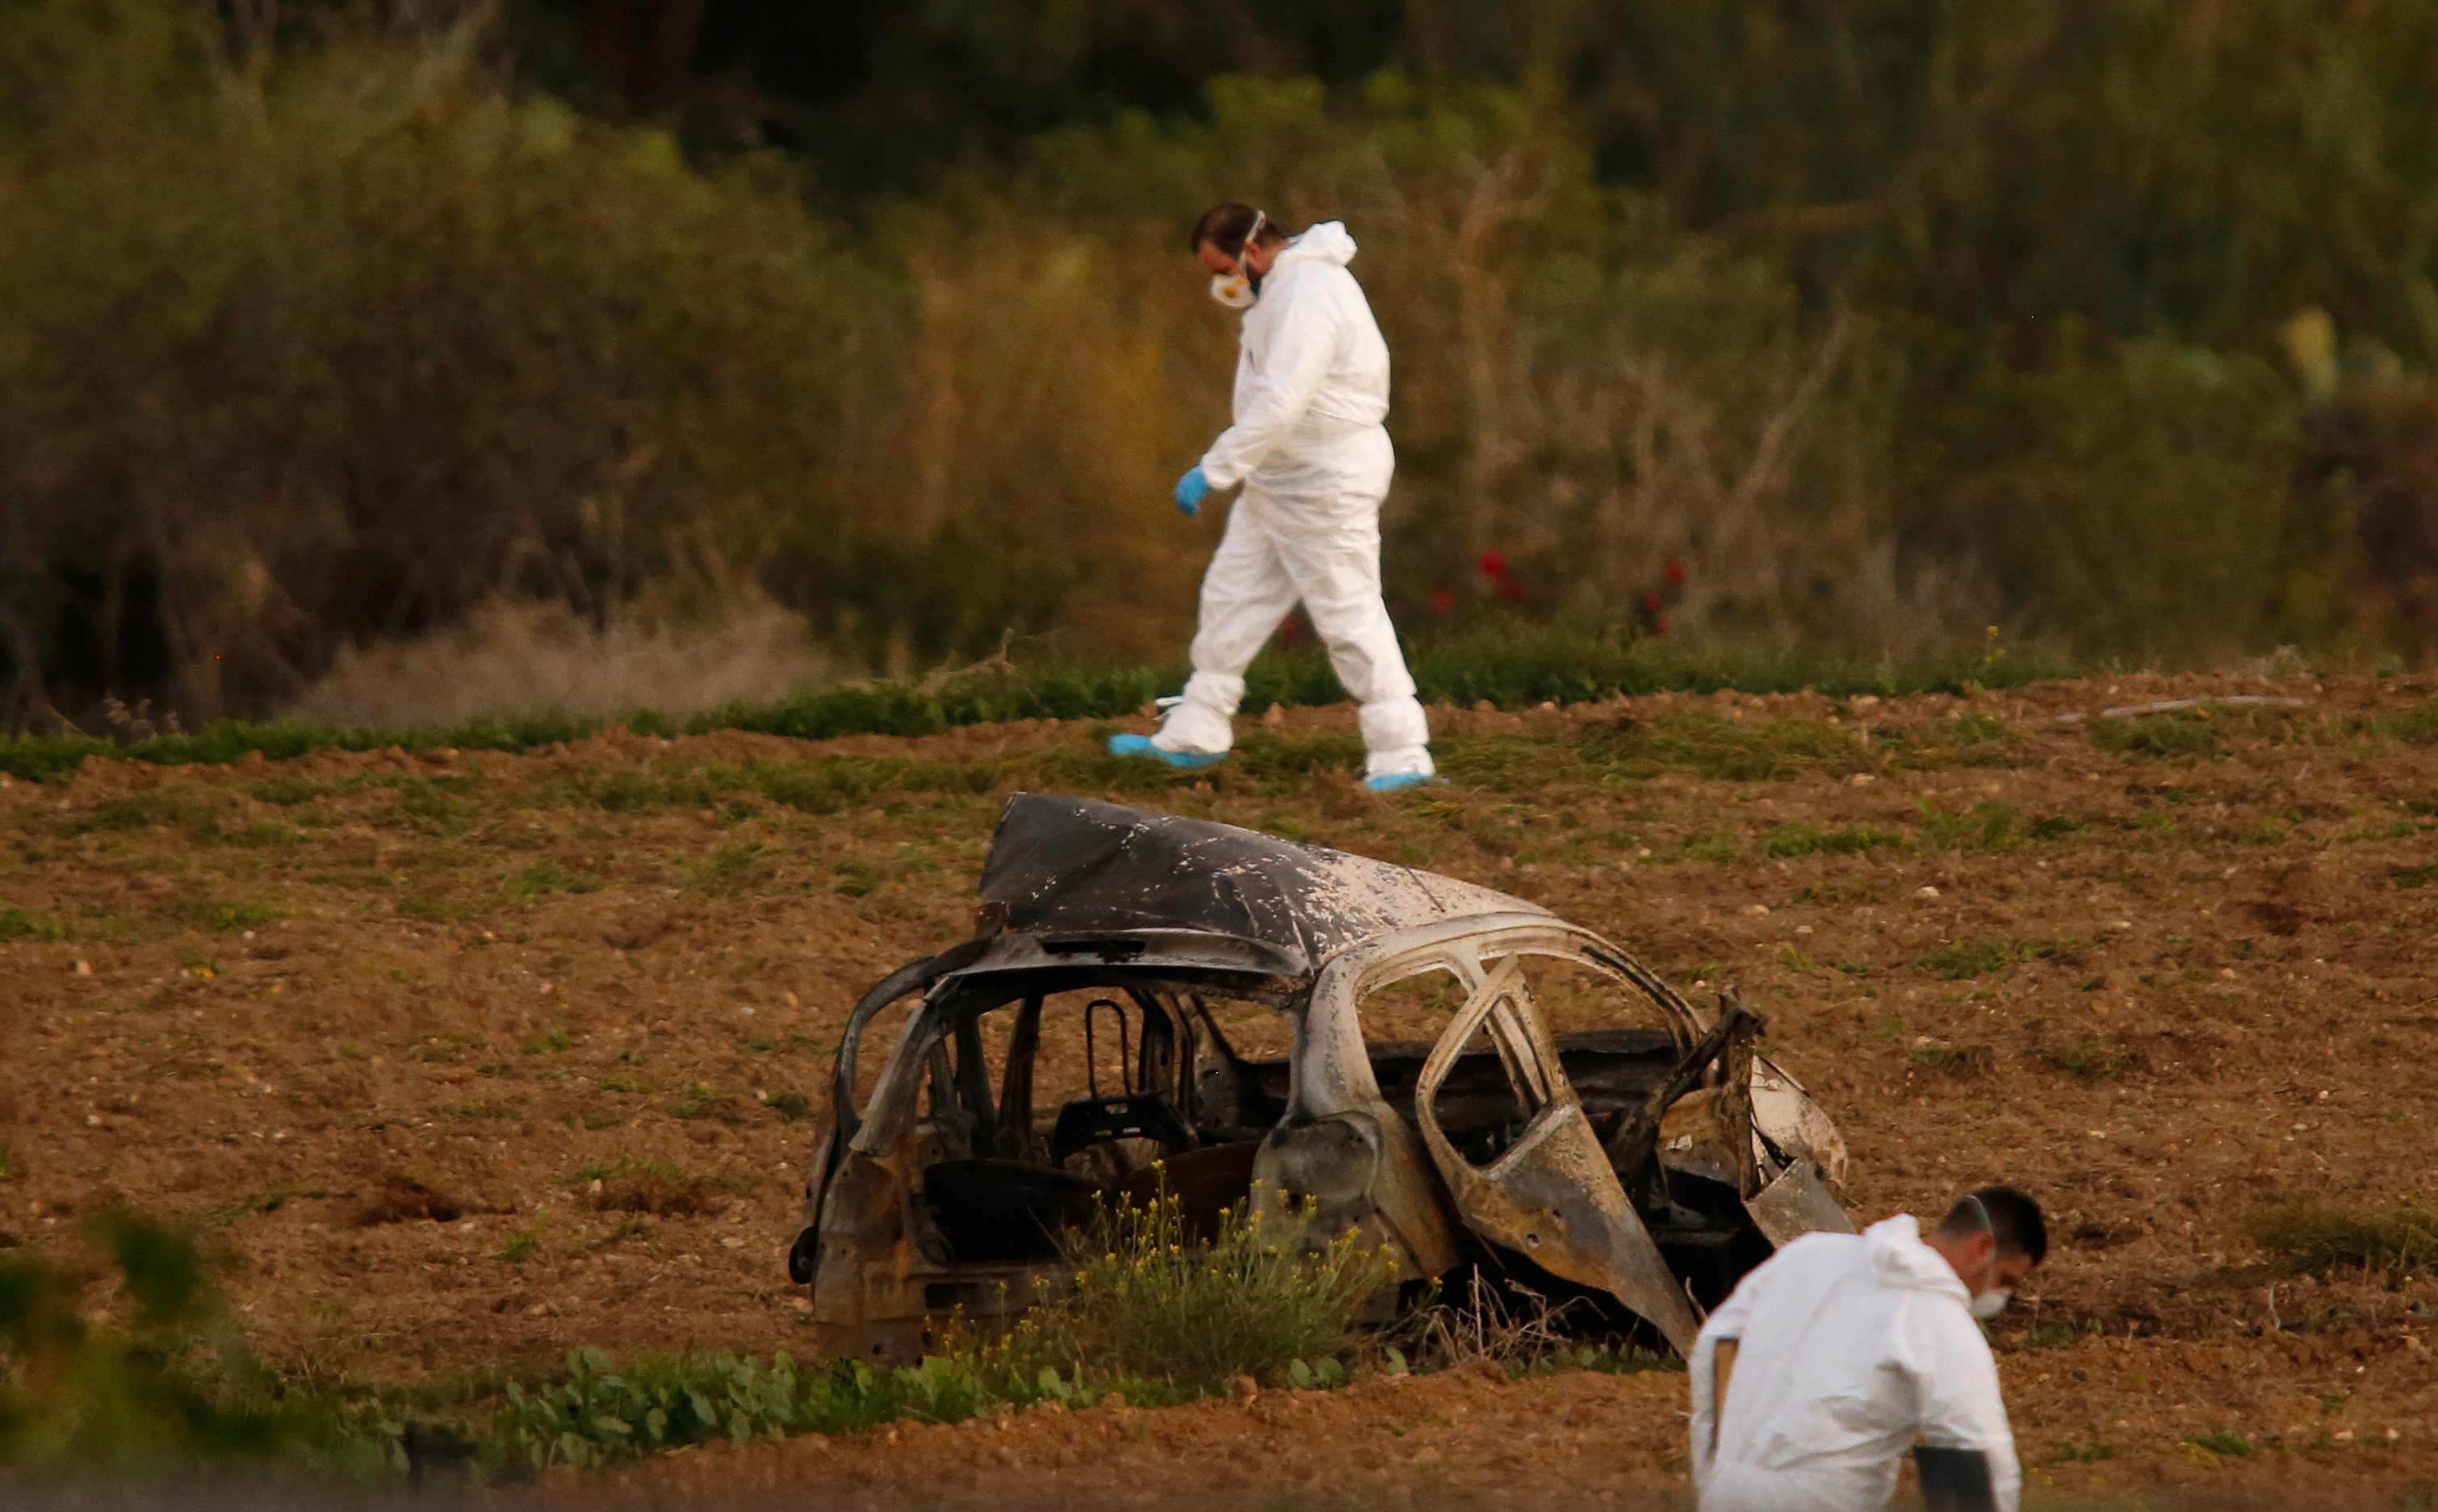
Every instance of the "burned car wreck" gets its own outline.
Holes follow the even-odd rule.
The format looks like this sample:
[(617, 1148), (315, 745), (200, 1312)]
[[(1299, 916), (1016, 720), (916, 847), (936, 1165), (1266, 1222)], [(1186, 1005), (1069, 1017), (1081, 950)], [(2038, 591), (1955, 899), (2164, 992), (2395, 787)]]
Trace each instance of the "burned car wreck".
[(1251, 1195), (1316, 1248), (1352, 1229), (1391, 1249), (1404, 1283), (1439, 1279), (1472, 1264), (1592, 1304), (1617, 1324), (1688, 1347), (1700, 1315), (1777, 1244), (1811, 1229), (1852, 1229), (1830, 1188), (1843, 1177), (1844, 1143), (1799, 1085), (1754, 1049), (1760, 1021), (1731, 999), (1708, 1018), (1622, 949), (1533, 904), (1453, 879), (1226, 826), (1084, 800), (1024, 794), (1008, 801), (984, 866), (977, 938), (896, 971), (864, 994), (845, 1025), (806, 1182), (805, 1222), (788, 1258), (831, 1356), (906, 1362), (921, 1355), (941, 1322), (1021, 1310), (1062, 1285), (1061, 1230), (1089, 1221), (1097, 1202), (1166, 1190), (1195, 1228)]

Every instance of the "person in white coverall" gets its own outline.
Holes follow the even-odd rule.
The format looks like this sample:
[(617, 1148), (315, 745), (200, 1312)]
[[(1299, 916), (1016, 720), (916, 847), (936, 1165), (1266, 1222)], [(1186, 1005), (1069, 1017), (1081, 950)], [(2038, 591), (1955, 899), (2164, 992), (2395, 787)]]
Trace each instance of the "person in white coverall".
[(1915, 1452), (1928, 1512), (2017, 1512), (2021, 1475), (1990, 1348), (1977, 1320), (1993, 1315), (2046, 1252), (2045, 1225), (2036, 1202), (2013, 1188), (1990, 1186), (1969, 1195), (1927, 1236), (1910, 1215), (1888, 1219), (1860, 1235), (1811, 1233), (1793, 1239), (1747, 1275), (1701, 1329), (1690, 1363), (1692, 1468), (1701, 1512), (1879, 1512), (1891, 1499), (1903, 1453)]
[(1363, 292), (1348, 267), (1357, 249), (1341, 222), (1322, 222), (1289, 239), (1250, 206), (1229, 203), (1204, 214), (1191, 237), (1220, 302), (1244, 311), (1230, 425), (1175, 487), (1178, 507), (1192, 516), (1206, 492), (1243, 486), (1203, 581), (1191, 678), (1154, 736), (1113, 736), (1110, 749), (1190, 767), (1214, 763), (1229, 749), (1246, 667), (1298, 600), (1355, 701), (1368, 751), (1366, 785), (1386, 792), (1434, 780), (1427, 724), (1381, 593), (1379, 511), (1393, 471), (1393, 449), (1383, 422), (1388, 404), (1389, 353)]

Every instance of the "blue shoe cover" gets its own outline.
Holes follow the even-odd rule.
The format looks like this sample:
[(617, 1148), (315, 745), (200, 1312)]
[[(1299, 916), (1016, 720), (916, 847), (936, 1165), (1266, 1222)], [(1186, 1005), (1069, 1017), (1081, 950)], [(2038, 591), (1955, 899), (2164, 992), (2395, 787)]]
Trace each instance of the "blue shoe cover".
[(1223, 753), (1216, 754), (1172, 751), (1157, 747), (1149, 736), (1122, 732), (1108, 738), (1107, 748), (1111, 754), (1119, 756), (1142, 756), (1157, 759), (1181, 770), (1209, 766), (1223, 759)]
[(1392, 793), (1442, 781), (1435, 773), (1401, 772), (1367, 777), (1362, 783), (1366, 788), (1376, 793)]

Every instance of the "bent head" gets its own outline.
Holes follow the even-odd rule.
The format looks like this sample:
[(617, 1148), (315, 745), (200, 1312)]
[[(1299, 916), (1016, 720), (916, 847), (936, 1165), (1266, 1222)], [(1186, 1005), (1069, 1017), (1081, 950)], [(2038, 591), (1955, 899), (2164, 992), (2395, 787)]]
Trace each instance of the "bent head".
[(1248, 205), (1230, 202), (1212, 206), (1197, 220), (1189, 241), (1203, 266), (1216, 275), (1245, 275), (1257, 286), (1261, 275), (1265, 274), (1288, 237), (1265, 214)]
[(2014, 1187), (1992, 1185), (1968, 1194), (1958, 1202), (1936, 1229), (1925, 1237), (1925, 1242), (1946, 1259), (1972, 1296), (1975, 1316), (1988, 1317), (2004, 1307), (2010, 1294), (2046, 1257), (2047, 1241), (2045, 1223), (2037, 1201)]

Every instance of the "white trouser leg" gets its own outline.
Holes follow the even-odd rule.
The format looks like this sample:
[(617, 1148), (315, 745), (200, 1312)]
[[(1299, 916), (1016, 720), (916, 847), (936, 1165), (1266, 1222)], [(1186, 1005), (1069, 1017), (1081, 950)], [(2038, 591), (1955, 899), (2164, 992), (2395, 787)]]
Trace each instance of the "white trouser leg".
[(1268, 524), (1248, 491), (1231, 508), (1222, 540), (1207, 569), (1201, 589), (1198, 626), (1189, 653), (1193, 670), (1181, 702), (1169, 711), (1154, 742), (1167, 750), (1210, 754), (1226, 752), (1232, 745), (1232, 718), (1245, 693), (1244, 671), (1295, 605), (1297, 592)]
[(1359, 719), (1368, 750), (1367, 775), (1432, 774), (1426, 721), (1381, 593), (1377, 501), (1347, 501), (1320, 520), (1298, 520), (1279, 530), (1278, 548), (1315, 628), (1327, 648), (1334, 671), (1359, 705)]

